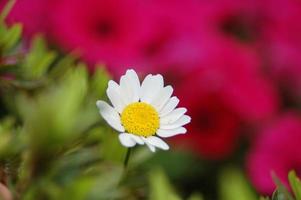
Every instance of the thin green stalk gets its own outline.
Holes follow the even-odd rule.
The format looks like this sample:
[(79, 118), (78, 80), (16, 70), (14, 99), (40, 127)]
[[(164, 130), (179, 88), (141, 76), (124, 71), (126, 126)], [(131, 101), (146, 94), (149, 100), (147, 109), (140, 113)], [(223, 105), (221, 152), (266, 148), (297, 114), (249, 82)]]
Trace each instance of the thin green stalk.
[(13, 7), (15, 3), (16, 0), (9, 0), (6, 4), (2, 11), (1, 10), (0, 19), (0, 23), (3, 23), (5, 19), (6, 18)]
[(125, 178), (126, 177), (127, 169), (129, 161), (131, 154), (132, 148), (128, 148), (124, 159), (123, 166), (123, 171), (119, 181), (118, 186), (120, 186)]
[(128, 148), (126, 154), (123, 165), (124, 169), (128, 169), (127, 168), (129, 161), (131, 153), (132, 148)]

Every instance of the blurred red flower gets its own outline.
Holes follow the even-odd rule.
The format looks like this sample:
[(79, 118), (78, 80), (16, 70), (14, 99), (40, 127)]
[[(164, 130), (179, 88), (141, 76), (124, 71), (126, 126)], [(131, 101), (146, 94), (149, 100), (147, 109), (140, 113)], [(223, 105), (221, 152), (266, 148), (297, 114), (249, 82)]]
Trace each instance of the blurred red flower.
[(296, 172), (300, 172), (301, 168), (301, 154), (299, 146), (301, 138), (301, 117), (295, 114), (291, 113), (281, 116), (269, 126), (262, 130), (249, 153), (247, 160), (247, 168), (250, 178), (257, 190), (263, 194), (272, 194), (275, 188), (271, 175), (271, 172), (275, 172), (278, 178), (287, 184), (287, 175), (290, 170), (294, 169)]
[(67, 49), (73, 49), (77, 48), (81, 51), (83, 58), (92, 63), (101, 62), (107, 65), (108, 69), (116, 76), (120, 75), (129, 66), (134, 66), (139, 67), (139, 71), (143, 73), (153, 71), (157, 71), (164, 67), (171, 68), (176, 65), (185, 66), (195, 62), (199, 55), (198, 48), (195, 39), (200, 33), (201, 28), (198, 24), (200, 20), (200, 4), (193, 0), (185, 2), (181, 1), (148, 1), (128, 0), (124, 1), (120, 0), (90, 0), (86, 1), (78, 0), (73, 1), (63, 0), (54, 8), (52, 23), (52, 35), (59, 44)]
[[(178, 141), (182, 142), (186, 140), (187, 146), (195, 150), (205, 157), (212, 159), (218, 159), (226, 157), (234, 150), (240, 134), (241, 123), (255, 123), (273, 116), (277, 110), (278, 102), (276, 93), (270, 82), (266, 80), (259, 70), (259, 61), (257, 56), (250, 50), (231, 42), (222, 40), (212, 40), (209, 46), (208, 40), (206, 40), (208, 45), (203, 46), (203, 53), (200, 57), (200, 62), (198, 66), (190, 69), (186, 68), (186, 76), (176, 79), (175, 82), (180, 82), (179, 86), (176, 91), (177, 95), (181, 97), (183, 105), (188, 108), (189, 113), (192, 118), (192, 122), (188, 128), (189, 134), (180, 136)], [(174, 73), (172, 77), (177, 77)]]
[(300, 56), (301, 52), (301, 24), (297, 22), (301, 20), (301, 2), (294, 0), (278, 0), (274, 1), (270, 0), (264, 0), (262, 15), (265, 16), (265, 21), (262, 32), (262, 37), (260, 41), (260, 49), (266, 61), (267, 68), (272, 76), (277, 80), (281, 87), (289, 91), (294, 98), (301, 97), (301, 60)]
[(66, 0), (61, 0), (54, 8), (51, 21), (52, 30), (51, 34), (54, 39), (59, 45), (68, 50), (78, 49), (84, 58), (91, 63), (101, 62), (109, 67), (110, 71), (116, 75), (122, 73), (129, 66), (137, 66), (137, 54), (135, 50), (136, 46), (145, 40), (151, 30), (151, 22), (142, 1), (132, 0), (76, 0), (72, 1)]
[(279, 0), (243, 1), (219, 0), (217, 1), (203, 2), (201, 6), (205, 8), (207, 22), (205, 26), (213, 33), (228, 40), (234, 41), (243, 45), (254, 48), (260, 55), (268, 75), (272, 78), (277, 81), (280, 87), (288, 91), (293, 98), (297, 96), (301, 97), (301, 61), (300, 57), (301, 49), (301, 24), (295, 22), (301, 19), (301, 2), (294, 0)]
[[(17, 0), (8, 16), (7, 21), (7, 22), (11, 24), (13, 23), (20, 22), (23, 24), (25, 36), (29, 38), (35, 34), (38, 33), (46, 33), (50, 30), (49, 21), (49, 16), (52, 11), (52, 6), (59, 0), (54, 0), (50, 1), (46, 0), (40, 1), (42, 0)], [(7, 0), (5, 0), (0, 2), (0, 11), (3, 7), (7, 2)]]
[(139, 71), (142, 73), (161, 70), (163, 68), (172, 68), (175, 66), (187, 66), (195, 64), (200, 54), (197, 39), (204, 30), (202, 25), (204, 20), (203, 13), (199, 1), (195, 0), (184, 2), (179, 0), (173, 1), (166, 0), (162, 1), (114, 0), (76, 0), (72, 1), (68, 0), (54, 1), (42, 0), (19, 0), (16, 4), (12, 12), (9, 17), (9, 21), (20, 21), (24, 23), (25, 29), (31, 35), (36, 32), (42, 32), (47, 35), (49, 40), (65, 50), (69, 51), (76, 49), (81, 54), (82, 58), (90, 63), (92, 68), (96, 62), (105, 64), (113, 75), (118, 76), (123, 73), (125, 69), (131, 66), (139, 67)]
[(152, 25), (152, 30), (146, 39), (139, 44), (137, 49), (138, 56), (135, 58), (139, 60), (140, 66), (152, 66), (153, 71), (155, 72), (167, 70), (171, 70), (175, 68), (185, 68), (197, 63), (201, 52), (200, 51), (199, 36), (205, 33), (204, 27), (201, 20), (203, 15), (200, 2), (197, 0), (184, 1), (180, 0), (154, 0), (150, 1), (145, 1), (144, 4), (146, 8), (145, 12), (150, 16), (151, 20), (146, 24)]

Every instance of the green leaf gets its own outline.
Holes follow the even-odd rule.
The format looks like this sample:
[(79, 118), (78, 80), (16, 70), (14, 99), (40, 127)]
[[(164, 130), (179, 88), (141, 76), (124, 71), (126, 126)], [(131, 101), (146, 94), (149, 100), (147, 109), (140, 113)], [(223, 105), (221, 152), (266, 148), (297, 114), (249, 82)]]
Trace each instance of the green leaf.
[(49, 77), (53, 79), (55, 79), (59, 78), (64, 77), (64, 76), (69, 69), (74, 67), (76, 66), (75, 61), (76, 63), (76, 57), (71, 54), (65, 56), (59, 60), (55, 64), (51, 69), (49, 72)]
[(20, 39), (22, 31), (22, 24), (18, 23), (16, 24), (15, 24), (7, 30), (7, 31), (4, 36), (1, 40), (3, 51), (7, 51), (11, 49), (12, 47), (16, 46), (17, 43)]
[(23, 69), (23, 76), (28, 79), (34, 79), (38, 78), (42, 76), (46, 73), (50, 66), (54, 61), (57, 56), (57, 53), (53, 51), (48, 51), (46, 43), (43, 37), (39, 35), (38, 35), (32, 40), (30, 51), (26, 57), (22, 65)]
[(27, 140), (30, 154), (28, 158), (30, 160), (29, 164), (29, 168), (34, 169), (35, 173), (43, 173), (44, 170), (49, 167), (50, 162), (55, 159), (59, 151), (61, 151), (71, 143), (75, 139), (82, 133), (78, 130), (77, 119), (80, 114), (79, 112), (86, 95), (87, 89), (87, 73), (85, 69), (81, 68), (74, 68), (65, 75), (65, 79), (57, 83), (48, 89), (33, 97), (25, 95), (19, 96), (18, 105), (24, 125), (23, 134), (27, 136)]
[(289, 182), (296, 198), (296, 200), (301, 200), (301, 182), (299, 178), (297, 176), (295, 171), (290, 171), (288, 176)]
[(285, 193), (277, 189), (273, 194), (272, 196), (272, 200), (289, 200), (290, 199), (288, 195)]
[(18, 153), (20, 153), (24, 146), (24, 142), (21, 134), (19, 129), (14, 127), (15, 123), (15, 119), (10, 117), (4, 119), (2, 119), (0, 125), (0, 139), (1, 137), (0, 144), (0, 157), (2, 160), (8, 158), (15, 156)]
[(178, 200), (182, 199), (174, 192), (174, 190), (170, 184), (167, 177), (166, 176), (163, 171), (159, 169), (156, 169), (152, 171), (149, 176), (150, 188), (150, 192), (149, 199), (152, 200)]
[(272, 177), (274, 181), (275, 185), (276, 183), (277, 188), (272, 197), (272, 200), (294, 200), (294, 199), (290, 193), (287, 189), (278, 178), (275, 173), (272, 173)]
[(239, 170), (234, 168), (227, 168), (222, 171), (219, 181), (220, 189), (220, 196), (221, 200), (256, 200), (258, 199), (257, 195), (253, 192), (246, 178), (243, 173)]

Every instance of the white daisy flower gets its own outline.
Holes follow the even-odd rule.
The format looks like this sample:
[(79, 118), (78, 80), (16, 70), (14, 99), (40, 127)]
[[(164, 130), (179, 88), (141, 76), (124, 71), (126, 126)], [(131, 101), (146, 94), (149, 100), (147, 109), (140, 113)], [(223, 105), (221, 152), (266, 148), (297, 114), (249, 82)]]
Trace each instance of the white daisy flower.
[(180, 134), (185, 134), (187, 130), (183, 126), (187, 124), (191, 121), (191, 118), (185, 114), (187, 110), (186, 108), (176, 108), (179, 102), (178, 98), (174, 96), (172, 98), (173, 89), (170, 85), (164, 87), (164, 83), (162, 75), (147, 75), (141, 84), (135, 71), (131, 69), (132, 70), (127, 70), (126, 74), (121, 77), (119, 85), (113, 81), (109, 81), (107, 91), (107, 95), (113, 105), (111, 106), (104, 101), (99, 100), (96, 104), (99, 109), (101, 115), (110, 126), (120, 132), (119, 137), (121, 144), (127, 147), (132, 147), (137, 144), (142, 145), (146, 144), (152, 152), (155, 152), (156, 148), (167, 150), (170, 148), (160, 137), (164, 138), (174, 136)]

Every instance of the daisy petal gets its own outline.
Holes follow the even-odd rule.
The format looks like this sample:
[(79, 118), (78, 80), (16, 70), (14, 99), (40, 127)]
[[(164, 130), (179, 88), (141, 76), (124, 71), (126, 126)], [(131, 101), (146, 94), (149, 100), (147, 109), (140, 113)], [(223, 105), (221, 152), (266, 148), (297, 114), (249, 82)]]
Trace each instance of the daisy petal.
[(181, 117), (187, 112), (187, 109), (185, 108), (178, 108), (174, 110), (167, 115), (163, 117), (160, 118), (160, 124), (169, 124), (173, 123), (179, 119)]
[(184, 134), (188, 131), (183, 127), (178, 128), (165, 130), (164, 129), (160, 129), (157, 131), (157, 135), (164, 138), (169, 137), (170, 137), (180, 134)]
[(140, 98), (142, 102), (145, 102), (150, 103), (155, 97), (158, 93), (163, 87), (163, 78), (161, 75), (157, 75), (153, 76), (148, 74), (142, 83), (140, 93)]
[(143, 139), (141, 139), (143, 138), (133, 134), (130, 134), (133, 140), (135, 140), (135, 142), (141, 145), (145, 144), (144, 143)]
[(120, 82), (120, 92), (122, 100), (124, 101), (125, 105), (127, 105), (133, 102), (132, 99), (133, 94), (132, 93), (130, 82), (128, 79), (127, 75), (123, 75), (122, 77), (121, 75)]
[(131, 70), (127, 70), (126, 74), (128, 77), (129, 82), (130, 80), (130, 84), (131, 88), (130, 88), (132, 91), (132, 102), (138, 102), (139, 100), (140, 84), (140, 82), (137, 74), (132, 68)]
[(126, 147), (132, 147), (136, 145), (136, 141), (131, 137), (131, 134), (125, 133), (120, 133), (119, 135), (119, 139), (122, 145)]
[(167, 86), (163, 88), (162, 88), (158, 94), (156, 96), (151, 103), (156, 109), (159, 112), (166, 103), (167, 103), (171, 96), (173, 92), (173, 88), (171, 86)]
[(99, 109), (99, 111), (101, 115), (109, 125), (118, 131), (122, 132), (124, 131), (124, 127), (122, 126), (120, 121), (120, 117), (116, 110), (112, 108), (109, 104), (103, 101), (97, 101), (96, 104)]
[(145, 143), (147, 143), (153, 146), (164, 150), (168, 150), (169, 148), (168, 144), (163, 141), (163, 140), (158, 137), (154, 136), (150, 136), (146, 138), (145, 139)]
[(162, 87), (163, 89), (164, 83), (163, 76), (159, 74), (153, 76), (153, 81), (157, 87), (161, 89)]
[(124, 104), (122, 101), (122, 99), (120, 93), (119, 86), (116, 82), (112, 81), (109, 81), (108, 86), (108, 88), (106, 92), (108, 97), (110, 100), (114, 108), (120, 113), (121, 113), (125, 105)]
[(146, 76), (141, 85), (140, 92), (140, 99), (143, 101), (149, 97), (150, 90), (152, 82), (152, 75), (150, 74)]
[(156, 150), (156, 148), (152, 145), (148, 143), (144, 143), (147, 145), (151, 152), (155, 152)]
[(155, 152), (156, 150), (155, 146), (151, 144), (147, 141), (147, 138), (143, 137), (140, 138), (145, 142), (146, 146), (147, 145), (151, 152)]
[(187, 115), (182, 116), (180, 119), (179, 119), (173, 123), (171, 124), (162, 124), (160, 127), (160, 129), (174, 129), (185, 125), (189, 123), (190, 123), (191, 119), (192, 118)]
[(175, 97), (171, 97), (166, 104), (165, 106), (164, 104), (164, 106), (160, 112), (160, 117), (162, 117), (168, 114), (175, 109), (179, 102), (179, 99), (178, 98), (174, 96)]

